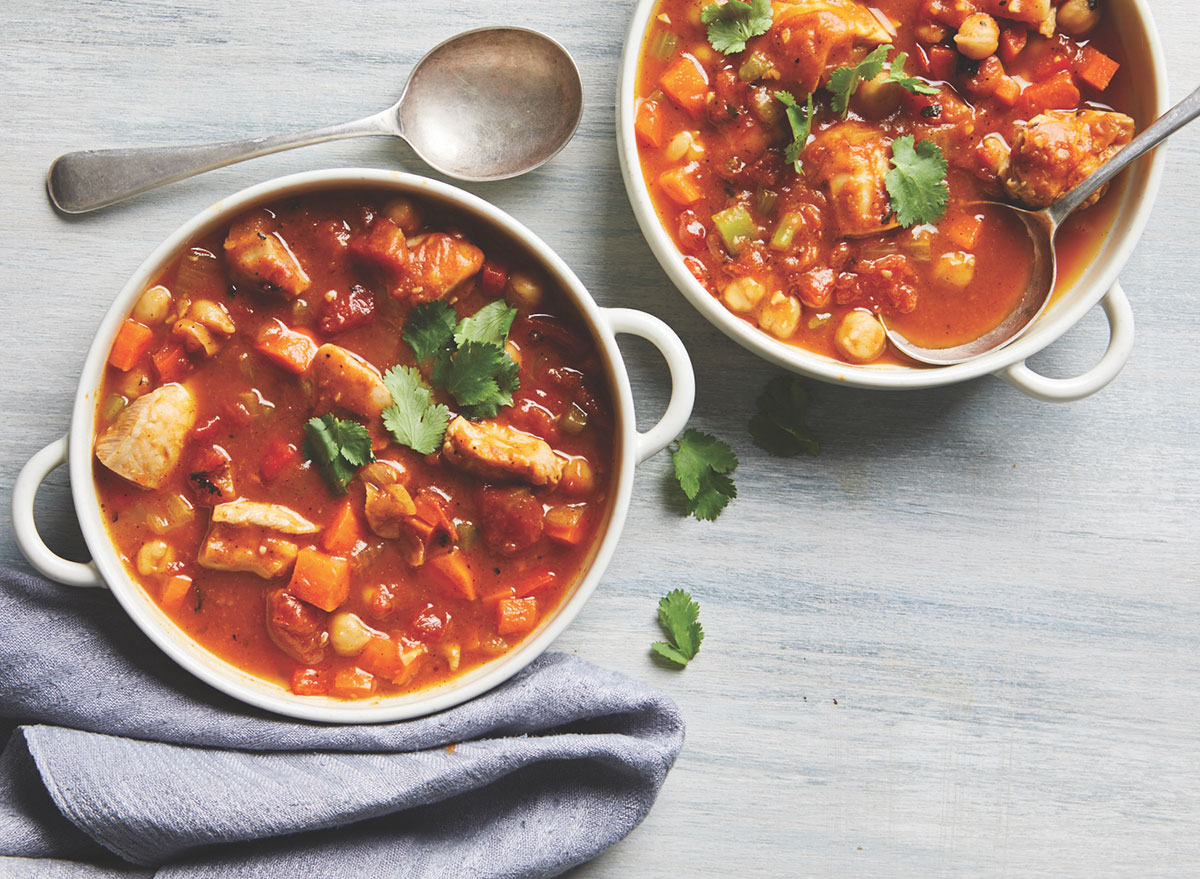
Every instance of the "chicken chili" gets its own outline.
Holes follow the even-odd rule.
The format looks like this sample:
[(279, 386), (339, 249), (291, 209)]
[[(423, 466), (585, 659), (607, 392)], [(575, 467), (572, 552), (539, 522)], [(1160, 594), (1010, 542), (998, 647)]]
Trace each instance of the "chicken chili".
[(176, 623), (200, 644), (235, 666), (306, 695), (358, 698), (430, 687), (508, 651), (557, 609), (586, 565), (604, 520), (615, 446), (611, 398), (597, 348), (563, 293), (511, 242), (491, 238), (459, 217), (418, 201), (351, 193), (290, 200), (255, 210), (186, 249), (140, 297), (112, 346), (98, 404), (95, 479), (110, 534), (131, 575)]
[[(1021, 225), (979, 201), (1006, 198), (1030, 207), (1047, 207), (1133, 138), (1135, 121), (1112, 107), (1128, 107), (1118, 41), (1105, 21), (1103, 0), (758, 0), (713, 3), (709, 0), (661, 0), (650, 23), (640, 62), (635, 126), (644, 176), (662, 223), (674, 238), (690, 271), (727, 309), (781, 340), (856, 364), (900, 357), (888, 352), (879, 313), (918, 346), (947, 347), (980, 337), (1011, 311), (1030, 279), (1031, 248)], [(1060, 237), (1060, 260), (1081, 259), (1108, 226), (1105, 214), (1086, 210), (1072, 219)]]

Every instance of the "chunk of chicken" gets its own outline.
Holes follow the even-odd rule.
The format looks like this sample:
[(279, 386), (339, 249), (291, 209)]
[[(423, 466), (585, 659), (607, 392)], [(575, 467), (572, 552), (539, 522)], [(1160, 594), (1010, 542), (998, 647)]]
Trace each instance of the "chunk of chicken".
[(804, 168), (812, 184), (826, 184), (837, 231), (843, 237), (858, 237), (875, 234), (895, 226), (884, 178), (890, 169), (890, 144), (874, 127), (855, 121), (847, 121), (820, 132), (805, 150)]
[(216, 505), (212, 511), (212, 521), (231, 525), (256, 526), (284, 533), (297, 535), (316, 533), (320, 528), (290, 508), (280, 504), (259, 502), (247, 500), (238, 500)]
[(294, 543), (274, 535), (264, 528), (213, 522), (210, 526), (197, 560), (200, 566), (214, 570), (246, 572), (253, 573), (266, 580), (283, 575), (289, 572), (298, 554), (298, 548)]
[(342, 347), (328, 343), (320, 346), (306, 373), (314, 382), (316, 401), (319, 408), (337, 406), (368, 417), (378, 417), (385, 408), (392, 405), (392, 398), (378, 370), (364, 359)]
[(272, 221), (268, 215), (260, 211), (241, 218), (232, 225), (224, 245), (231, 275), (235, 281), (258, 287), (270, 292), (278, 292), (289, 298), (296, 298), (308, 288), (311, 282), (309, 277), (282, 237), (272, 227)]
[[(1097, 169), (1132, 139), (1135, 127), (1133, 119), (1118, 112), (1091, 110), (1051, 110), (1034, 118), (1016, 133), (1007, 168), (1003, 168), (1003, 182), (1010, 197), (1030, 207), (1041, 208), (1050, 205)], [(1084, 207), (1094, 204), (1104, 193), (1103, 189), (1085, 203)]]
[(991, 15), (1040, 26), (1049, 19), (1053, 11), (1052, 0), (979, 0), (979, 5), (983, 11)]
[(372, 531), (377, 535), (384, 538), (397, 538), (400, 533), (402, 520), (415, 515), (416, 509), (413, 500), (405, 487), (399, 484), (391, 484), (381, 487), (366, 482), (365, 516)]
[(98, 459), (107, 468), (142, 488), (158, 488), (177, 466), (189, 432), (193, 426), (197, 410), (195, 399), (187, 389), (178, 384), (167, 384), (141, 397), (127, 407), (118, 418), (97, 440), (95, 450)]
[(425, 236), (411, 246), (406, 264), (395, 274), (395, 281), (390, 290), (393, 296), (419, 302), (443, 298), (455, 287), (480, 271), (483, 261), (483, 252), (470, 242), (442, 233), (433, 233)]
[(853, 0), (798, 0), (793, 3), (776, 2), (774, 23), (760, 46), (780, 74), (783, 83), (794, 87), (796, 95), (813, 93), (835, 68), (855, 64), (864, 54), (863, 49), (870, 49), (892, 40), (895, 34), (863, 3)]
[(443, 453), (447, 460), (455, 466), (489, 480), (504, 481), (516, 479), (526, 481), (533, 485), (557, 485), (562, 475), (564, 463), (543, 439), (510, 426), (489, 422), (472, 422), (460, 416), (450, 422), (445, 435)]
[(266, 599), (266, 627), (271, 638), (280, 649), (297, 661), (309, 665), (317, 665), (324, 660), (330, 636), (327, 627), (327, 614), (292, 595), (282, 588), (275, 588), (268, 593)]

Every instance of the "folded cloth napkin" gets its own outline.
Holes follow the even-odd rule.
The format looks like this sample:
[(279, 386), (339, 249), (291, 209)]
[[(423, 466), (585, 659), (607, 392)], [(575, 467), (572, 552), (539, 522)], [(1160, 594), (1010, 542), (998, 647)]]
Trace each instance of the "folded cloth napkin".
[(597, 855), (630, 832), (647, 814), (683, 742), (683, 723), (668, 697), (630, 679), (564, 655), (546, 654), (504, 685), (459, 707), (420, 720), (365, 726), (328, 726), (288, 720), (249, 708), (200, 683), (164, 657), (104, 591), (70, 589), (0, 567), (0, 741), (8, 740), (0, 758), (0, 877), (353, 877), (552, 877)]

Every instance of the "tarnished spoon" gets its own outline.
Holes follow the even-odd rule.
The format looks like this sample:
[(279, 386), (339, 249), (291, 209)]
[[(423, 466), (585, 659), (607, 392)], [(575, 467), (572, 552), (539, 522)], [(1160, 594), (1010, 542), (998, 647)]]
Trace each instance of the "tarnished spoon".
[(448, 176), (472, 182), (511, 178), (540, 166), (563, 148), (576, 130), (582, 111), (582, 84), (574, 61), (562, 46), (543, 34), (522, 28), (500, 27), (467, 31), (434, 47), (415, 67), (397, 104), (380, 113), (357, 121), (284, 135), (199, 145), (71, 152), (56, 159), (48, 172), (48, 193), (55, 206), (66, 213), (81, 213), (105, 207), (148, 190), (230, 164), (287, 149), (351, 137), (389, 135), (403, 138), (426, 163)]
[(983, 202), (983, 206), (1009, 211), (1025, 225), (1033, 245), (1033, 270), (1029, 285), (1017, 307), (995, 328), (980, 338), (948, 348), (926, 348), (912, 343), (902, 334), (883, 323), (889, 339), (898, 351), (919, 362), (940, 366), (960, 364), (986, 355), (1011, 343), (1021, 336), (1043, 311), (1050, 300), (1057, 278), (1055, 237), (1065, 219), (1098, 190), (1113, 179), (1128, 166), (1200, 115), (1200, 90), (1199, 88), (1160, 118), (1091, 175), (1049, 207), (1036, 212), (1000, 202)]

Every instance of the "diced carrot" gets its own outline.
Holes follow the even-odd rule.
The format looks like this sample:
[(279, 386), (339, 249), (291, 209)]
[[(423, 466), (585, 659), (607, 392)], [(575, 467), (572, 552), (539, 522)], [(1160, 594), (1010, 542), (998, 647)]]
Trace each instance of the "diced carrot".
[(997, 83), (992, 97), (1009, 107), (1014, 106), (1021, 94), (1021, 89), (1017, 80), (1011, 76), (1005, 76)]
[(148, 351), (154, 337), (153, 330), (131, 319), (126, 319), (118, 333), (109, 354), (108, 362), (114, 367), (123, 371), (130, 371)]
[(186, 374), (191, 364), (183, 347), (171, 341), (151, 354), (151, 362), (161, 382), (166, 383), (178, 381)]
[(485, 605), (492, 604), (501, 600), (515, 598), (516, 597), (516, 590), (511, 586), (505, 586), (499, 588), (495, 591), (483, 596), (481, 600)]
[(299, 551), (287, 591), (298, 598), (323, 610), (331, 612), (341, 606), (349, 597), (350, 573), (349, 564), (345, 558), (328, 555), (307, 547)]
[(1025, 89), (1019, 100), (1022, 110), (1031, 118), (1049, 109), (1071, 109), (1079, 105), (1081, 95), (1073, 81), (1070, 72), (1060, 71), (1048, 80), (1031, 85)]
[(930, 79), (941, 81), (948, 81), (954, 78), (958, 62), (958, 53), (953, 49), (944, 45), (933, 45), (928, 51), (928, 74)]
[(334, 553), (348, 553), (353, 550), (360, 540), (361, 532), (357, 515), (352, 507), (351, 499), (347, 497), (328, 523), (323, 534), (322, 545), (327, 552)]
[(462, 597), (468, 600), (475, 600), (476, 594), (473, 575), (465, 555), (460, 549), (456, 548), (449, 552), (435, 556), (427, 561), (427, 567), (438, 574), (444, 583), (450, 586)]
[(583, 518), (584, 509), (580, 507), (554, 507), (547, 511), (544, 518), (544, 534), (551, 539), (561, 543), (572, 545), (580, 543), (584, 537)]
[(318, 347), (311, 335), (302, 330), (293, 330), (277, 319), (272, 319), (261, 327), (255, 340), (255, 349), (279, 365), (297, 374), (305, 372), (316, 355)]
[(1101, 92), (1107, 88), (1120, 66), (1117, 62), (1090, 45), (1084, 47), (1080, 61), (1076, 65), (1075, 71), (1079, 79)]
[(664, 118), (656, 101), (644, 100), (638, 107), (635, 120), (635, 130), (640, 140), (646, 145), (656, 148), (661, 147), (664, 139)]
[(163, 585), (161, 596), (161, 605), (168, 610), (176, 610), (181, 607), (191, 591), (193, 582), (189, 576), (177, 575), (169, 578)]
[(1001, 33), (999, 41), (998, 54), (1002, 62), (1006, 64), (1012, 63), (1015, 59), (1025, 48), (1028, 42), (1028, 31), (1026, 27), (1019, 24), (1005, 25)]
[(664, 72), (659, 82), (665, 92), (693, 116), (698, 116), (705, 109), (710, 92), (707, 71), (693, 55), (683, 53)]
[(939, 224), (938, 231), (945, 235), (958, 249), (971, 251), (976, 247), (981, 233), (984, 217), (980, 214), (955, 214), (946, 218)]
[(340, 696), (348, 698), (365, 698), (374, 694), (378, 688), (378, 684), (373, 674), (361, 668), (340, 668), (334, 675), (332, 689)]
[(694, 161), (685, 165), (662, 173), (658, 179), (659, 184), (668, 197), (680, 205), (689, 205), (698, 201), (702, 194), (694, 176), (699, 169), (699, 164)]
[(556, 574), (550, 571), (547, 571), (532, 575), (522, 584), (517, 587), (516, 592), (517, 597), (527, 597), (554, 583), (557, 578)]
[(275, 438), (271, 442), (260, 464), (260, 473), (267, 482), (273, 480), (287, 467), (302, 460), (297, 446), (281, 438)]
[(533, 628), (537, 621), (537, 598), (510, 598), (502, 599), (497, 605), (497, 632), (502, 635), (526, 632)]
[(424, 644), (401, 643), (385, 637), (372, 637), (357, 658), (357, 662), (365, 669), (396, 684), (403, 684), (411, 677), (416, 668), (416, 660), (426, 653), (427, 649)]
[(315, 668), (298, 667), (293, 672), (291, 678), (291, 691), (298, 695), (309, 696), (324, 695), (328, 693), (332, 685), (332, 677), (328, 670)]

